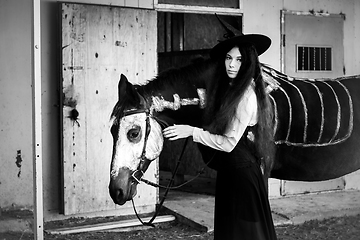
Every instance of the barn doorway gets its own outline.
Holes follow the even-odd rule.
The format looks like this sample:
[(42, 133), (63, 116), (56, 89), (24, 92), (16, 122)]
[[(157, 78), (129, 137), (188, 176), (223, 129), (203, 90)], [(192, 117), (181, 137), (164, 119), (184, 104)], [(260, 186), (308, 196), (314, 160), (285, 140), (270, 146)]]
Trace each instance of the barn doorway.
[[(209, 50), (218, 43), (218, 40), (222, 38), (224, 31), (214, 14), (177, 13), (169, 12), (158, 12), (158, 71), (161, 72), (170, 68), (175, 68), (186, 65), (201, 58), (208, 58)], [(174, 185), (178, 185), (191, 179), (199, 174), (202, 169), (200, 176), (193, 181), (180, 188), (180, 190), (208, 194), (214, 194), (215, 186), (216, 171), (209, 168), (205, 165), (195, 143), (189, 139), (183, 159), (176, 176)], [(185, 140), (180, 140), (173, 142), (165, 141), (164, 145), (164, 149), (160, 157), (160, 182), (165, 184), (169, 181), (171, 174), (175, 167), (184, 144)], [(223, 15), (220, 17), (230, 23), (238, 29), (242, 29), (242, 16), (235, 16)]]

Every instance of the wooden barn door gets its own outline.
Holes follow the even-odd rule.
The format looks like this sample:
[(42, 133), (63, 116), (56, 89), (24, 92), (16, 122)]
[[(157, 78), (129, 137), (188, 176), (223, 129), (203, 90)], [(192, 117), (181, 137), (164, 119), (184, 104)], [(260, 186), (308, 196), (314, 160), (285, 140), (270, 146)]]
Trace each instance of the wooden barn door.
[[(284, 12), (283, 19), (284, 19), (283, 32), (283, 44), (282, 48), (284, 53), (283, 59), (284, 63), (284, 70), (286, 74), (293, 76), (311, 78), (330, 78), (344, 76), (344, 57), (343, 34), (343, 17), (339, 15), (320, 16), (306, 15), (299, 13), (290, 13)], [(313, 192), (342, 189), (346, 186), (343, 178), (339, 178), (333, 180), (317, 182), (282, 181), (282, 186), (281, 191), (283, 195)]]
[[(61, 7), (62, 23), (62, 64), (63, 154), (63, 204), (65, 214), (71, 214), (119, 209), (123, 214), (133, 214), (132, 205), (128, 203), (121, 207), (115, 206), (109, 195), (108, 191), (110, 164), (112, 152), (112, 138), (109, 130), (111, 110), (117, 101), (117, 86), (120, 74), (125, 74), (132, 83), (139, 83), (154, 76), (157, 72), (157, 49), (156, 12), (150, 10), (62, 3)], [(150, 211), (154, 210), (157, 198), (157, 189), (140, 184), (135, 202), (140, 212)], [(145, 176), (155, 182), (158, 174), (158, 166), (154, 161), (149, 168)]]

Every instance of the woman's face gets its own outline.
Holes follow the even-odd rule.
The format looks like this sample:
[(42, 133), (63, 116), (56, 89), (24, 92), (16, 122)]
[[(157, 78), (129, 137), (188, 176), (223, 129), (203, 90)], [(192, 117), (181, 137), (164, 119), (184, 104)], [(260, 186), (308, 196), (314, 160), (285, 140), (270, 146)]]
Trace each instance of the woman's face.
[(229, 78), (235, 78), (237, 75), (241, 66), (242, 62), (242, 57), (238, 47), (235, 46), (226, 54), (225, 61), (226, 72)]

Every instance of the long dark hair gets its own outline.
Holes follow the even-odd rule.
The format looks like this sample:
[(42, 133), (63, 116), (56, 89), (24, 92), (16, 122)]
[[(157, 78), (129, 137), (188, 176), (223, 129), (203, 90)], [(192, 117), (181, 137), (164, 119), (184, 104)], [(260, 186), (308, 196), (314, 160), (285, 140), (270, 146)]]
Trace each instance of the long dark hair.
[[(236, 115), (236, 111), (239, 103), (244, 93), (254, 79), (258, 108), (258, 120), (255, 132), (255, 146), (259, 163), (263, 166), (266, 175), (270, 174), (272, 168), (275, 151), (275, 146), (273, 136), (273, 110), (268, 96), (265, 90), (265, 84), (262, 77), (261, 71), (261, 67), (256, 50), (251, 44), (243, 44), (238, 47), (242, 57), (242, 63), (238, 73), (235, 79), (231, 79), (227, 76), (224, 63), (227, 50), (217, 61), (217, 71), (215, 81), (211, 82), (207, 88), (207, 105), (204, 112), (204, 128), (212, 133), (223, 135), (227, 130), (231, 122)], [(229, 50), (233, 47), (229, 46)]]

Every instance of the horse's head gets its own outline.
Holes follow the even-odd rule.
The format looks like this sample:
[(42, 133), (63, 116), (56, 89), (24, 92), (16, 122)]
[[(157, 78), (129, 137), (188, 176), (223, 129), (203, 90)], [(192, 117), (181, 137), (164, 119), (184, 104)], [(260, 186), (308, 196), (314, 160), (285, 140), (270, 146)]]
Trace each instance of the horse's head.
[(150, 163), (160, 155), (163, 145), (163, 138), (161, 126), (150, 116), (149, 104), (144, 97), (140, 95), (135, 86), (130, 83), (123, 74), (121, 76), (118, 87), (119, 99), (113, 110), (112, 117), (113, 123), (111, 129), (111, 133), (113, 137), (113, 151), (111, 165), (109, 191), (114, 203), (121, 205), (130, 200), (136, 195), (136, 188), (143, 174), (147, 169)]

